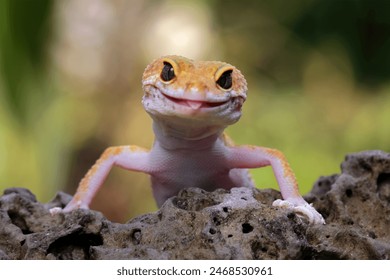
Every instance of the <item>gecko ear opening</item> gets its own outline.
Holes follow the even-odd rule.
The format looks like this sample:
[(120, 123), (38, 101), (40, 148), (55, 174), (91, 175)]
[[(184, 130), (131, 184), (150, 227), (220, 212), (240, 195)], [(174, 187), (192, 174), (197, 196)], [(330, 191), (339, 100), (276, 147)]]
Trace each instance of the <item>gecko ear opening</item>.
[(231, 69), (224, 71), (221, 75), (216, 82), (219, 87), (225, 90), (229, 90), (232, 86), (232, 74), (233, 70)]
[(173, 66), (168, 62), (164, 61), (164, 66), (161, 72), (160, 76), (163, 81), (168, 82), (172, 80), (175, 76), (175, 74)]

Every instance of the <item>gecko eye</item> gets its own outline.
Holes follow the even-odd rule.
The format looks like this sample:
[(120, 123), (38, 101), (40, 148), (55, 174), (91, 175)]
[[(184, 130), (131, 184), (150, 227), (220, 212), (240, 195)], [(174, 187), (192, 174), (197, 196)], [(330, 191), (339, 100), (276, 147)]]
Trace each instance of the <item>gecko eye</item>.
[(162, 80), (167, 82), (172, 80), (175, 76), (175, 74), (173, 66), (169, 63), (168, 62), (164, 62), (164, 66), (161, 72), (161, 74), (160, 76)]
[(218, 78), (217, 83), (221, 88), (227, 90), (231, 88), (232, 86), (232, 71), (234, 71), (230, 69), (222, 73), (222, 75)]

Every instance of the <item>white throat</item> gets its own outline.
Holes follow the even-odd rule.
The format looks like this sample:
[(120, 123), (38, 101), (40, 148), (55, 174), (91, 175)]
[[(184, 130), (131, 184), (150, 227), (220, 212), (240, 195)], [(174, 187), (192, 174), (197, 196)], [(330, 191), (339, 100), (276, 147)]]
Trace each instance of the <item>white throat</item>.
[(207, 126), (194, 122), (189, 121), (185, 124), (176, 122), (174, 123), (159, 119), (153, 117), (153, 128), (156, 140), (158, 141), (161, 147), (171, 150), (176, 149), (185, 149), (198, 150), (210, 148), (224, 131), (225, 127), (213, 125)]

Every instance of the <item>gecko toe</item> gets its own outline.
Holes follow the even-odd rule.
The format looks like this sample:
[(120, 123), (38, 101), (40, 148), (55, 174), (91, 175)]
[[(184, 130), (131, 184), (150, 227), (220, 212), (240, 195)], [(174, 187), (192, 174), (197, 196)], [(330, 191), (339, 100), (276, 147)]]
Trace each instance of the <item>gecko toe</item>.
[(311, 205), (305, 202), (304, 204), (295, 205), (288, 201), (279, 199), (274, 201), (272, 205), (276, 207), (278, 207), (290, 209), (296, 213), (300, 218), (303, 218), (308, 220), (310, 224), (325, 224), (325, 221), (320, 213), (318, 213), (316, 209)]
[(63, 209), (60, 207), (56, 207), (52, 208), (49, 210), (51, 215), (53, 216), (63, 212)]

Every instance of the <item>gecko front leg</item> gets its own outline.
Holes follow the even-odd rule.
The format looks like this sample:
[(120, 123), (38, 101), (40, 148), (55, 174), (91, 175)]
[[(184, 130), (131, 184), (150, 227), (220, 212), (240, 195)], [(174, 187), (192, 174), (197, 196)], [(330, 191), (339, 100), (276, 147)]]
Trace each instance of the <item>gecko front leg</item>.
[(150, 171), (149, 151), (145, 149), (135, 146), (120, 146), (107, 148), (101, 156), (90, 169), (81, 181), (73, 198), (64, 209), (57, 207), (49, 210), (53, 214), (60, 212), (69, 212), (75, 209), (80, 208), (88, 209), (93, 198), (102, 185), (113, 166), (118, 166), (128, 170), (139, 171), (149, 173)]
[(238, 146), (236, 147), (229, 147), (230, 150), (229, 155), (229, 162), (232, 168), (256, 168), (271, 165), (280, 189), (283, 200), (279, 199), (273, 202), (273, 206), (290, 208), (300, 216), (306, 217), (310, 223), (325, 224), (323, 217), (309, 204), (305, 201), (301, 195), (300, 195), (296, 178), (285, 157), (279, 150), (253, 146)]

